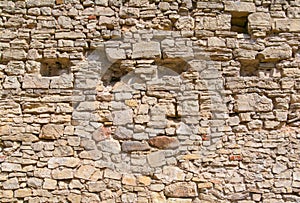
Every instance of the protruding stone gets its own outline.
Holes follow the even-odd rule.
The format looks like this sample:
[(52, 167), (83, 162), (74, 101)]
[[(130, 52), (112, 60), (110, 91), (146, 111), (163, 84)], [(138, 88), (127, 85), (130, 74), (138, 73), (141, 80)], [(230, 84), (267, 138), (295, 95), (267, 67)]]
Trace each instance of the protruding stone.
[(156, 136), (158, 137), (154, 137), (148, 140), (150, 145), (160, 149), (174, 149), (178, 148), (180, 144), (177, 138), (173, 137), (163, 136)]
[(146, 58), (160, 58), (161, 56), (160, 44), (157, 42), (142, 42), (134, 44), (133, 45), (133, 50), (132, 57), (133, 59)]
[(166, 185), (165, 191), (165, 195), (168, 197), (194, 197), (198, 196), (197, 188), (196, 183), (192, 182), (179, 182), (171, 184), (167, 186)]
[(42, 139), (49, 139), (51, 140), (60, 138), (63, 134), (64, 130), (64, 127), (61, 125), (49, 124), (42, 126), (41, 132), (39, 136)]
[(145, 151), (150, 149), (149, 145), (147, 145), (149, 144), (145, 142), (133, 141), (124, 141), (122, 144), (122, 151), (126, 152), (139, 151)]

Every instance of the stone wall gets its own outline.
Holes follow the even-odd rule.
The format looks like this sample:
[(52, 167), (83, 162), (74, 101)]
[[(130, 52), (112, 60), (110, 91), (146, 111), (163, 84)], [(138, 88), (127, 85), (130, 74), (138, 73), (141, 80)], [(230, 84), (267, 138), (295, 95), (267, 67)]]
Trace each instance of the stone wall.
[(300, 0), (251, 0), (231, 1), (223, 0), (205, 1), (180, 0), (174, 1), (128, 0), (0, 0), (0, 86), (1, 90), (0, 109), (0, 202), (109, 202), (170, 203), (229, 202), (248, 203), (263, 202), (267, 203), (300, 202), (300, 77)]

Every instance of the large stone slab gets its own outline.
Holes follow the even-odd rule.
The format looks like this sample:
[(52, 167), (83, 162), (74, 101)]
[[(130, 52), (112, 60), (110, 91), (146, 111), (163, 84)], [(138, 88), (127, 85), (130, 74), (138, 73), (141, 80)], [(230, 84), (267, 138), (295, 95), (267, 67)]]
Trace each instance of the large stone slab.
[(250, 111), (263, 112), (270, 111), (273, 109), (273, 105), (272, 100), (268, 98), (265, 96), (261, 96), (256, 93), (251, 93), (253, 94), (237, 95), (236, 98), (235, 111), (238, 112), (245, 112)]
[(132, 57), (133, 59), (146, 58), (160, 58), (161, 56), (161, 54), (160, 43), (156, 42), (141, 42), (133, 45), (133, 50)]
[(225, 1), (225, 11), (236, 12), (242, 13), (240, 12), (248, 13), (252, 13), (256, 11), (256, 7), (254, 3), (247, 2), (233, 1)]

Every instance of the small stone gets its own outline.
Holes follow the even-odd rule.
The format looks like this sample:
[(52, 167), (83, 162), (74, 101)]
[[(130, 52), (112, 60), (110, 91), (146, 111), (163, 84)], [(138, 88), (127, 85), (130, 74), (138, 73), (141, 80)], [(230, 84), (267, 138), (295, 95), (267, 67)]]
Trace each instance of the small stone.
[(81, 195), (80, 194), (70, 193), (67, 198), (70, 202), (75, 203), (81, 203)]
[(59, 167), (60, 166), (64, 166), (73, 168), (77, 166), (79, 164), (80, 160), (79, 158), (67, 157), (53, 157), (49, 159), (48, 164), (48, 168), (52, 169), (55, 168)]
[(199, 189), (210, 188), (214, 187), (212, 186), (214, 185), (210, 182), (206, 182), (208, 183), (199, 183), (198, 186)]
[(105, 169), (104, 173), (104, 177), (107, 178), (117, 180), (121, 180), (122, 176), (121, 174), (114, 171), (110, 169)]
[(168, 197), (194, 197), (198, 196), (197, 188), (196, 183), (192, 182), (178, 182), (176, 183), (171, 184), (167, 186), (166, 185), (165, 191), (165, 195)]
[(177, 138), (164, 136), (156, 136), (158, 137), (154, 137), (148, 140), (150, 145), (160, 149), (174, 149), (178, 148), (180, 144)]

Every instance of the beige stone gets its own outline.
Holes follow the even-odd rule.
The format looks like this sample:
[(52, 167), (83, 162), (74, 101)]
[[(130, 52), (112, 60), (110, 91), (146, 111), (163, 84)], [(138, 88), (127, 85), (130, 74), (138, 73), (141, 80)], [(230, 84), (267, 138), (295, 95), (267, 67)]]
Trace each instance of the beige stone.
[(64, 130), (64, 127), (61, 125), (47, 124), (42, 127), (41, 132), (39, 136), (42, 139), (49, 139), (51, 140), (60, 138), (63, 134)]
[(90, 178), (95, 171), (95, 168), (92, 166), (88, 165), (84, 165), (80, 167), (79, 167), (75, 173), (75, 177), (78, 178), (87, 180), (90, 179)]

